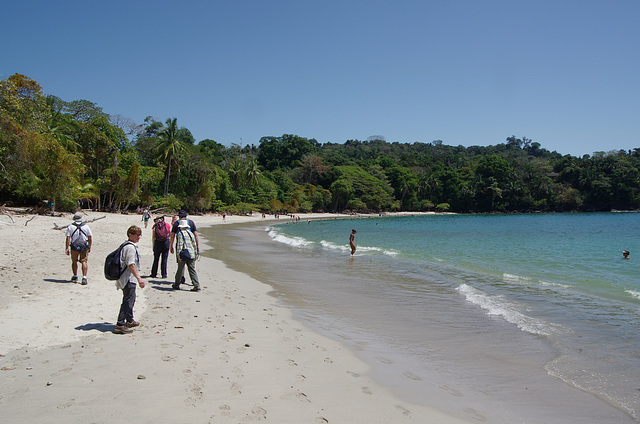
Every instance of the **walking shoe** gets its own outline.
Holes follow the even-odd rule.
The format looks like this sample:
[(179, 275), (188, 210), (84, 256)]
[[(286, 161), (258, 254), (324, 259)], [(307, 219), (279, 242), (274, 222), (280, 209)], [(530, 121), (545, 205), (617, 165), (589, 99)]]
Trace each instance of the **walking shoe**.
[(181, 279), (181, 284), (184, 284), (186, 280), (184, 276), (182, 276)]
[(199, 292), (201, 290), (200, 287), (194, 287), (189, 291), (194, 292)]
[(179, 290), (179, 285), (177, 285), (173, 284), (172, 287), (174, 290)]
[(117, 334), (128, 334), (133, 332), (133, 330), (129, 328), (125, 325), (121, 326), (120, 325), (116, 325), (114, 329), (114, 333)]
[(73, 283), (77, 283), (78, 278), (77, 275), (75, 275), (71, 277), (71, 282)]
[(162, 275), (161, 279), (162, 278), (163, 279), (167, 279), (167, 275)]
[(88, 278), (84, 277), (82, 279), (81, 285), (87, 285), (87, 279)]
[(134, 320), (135, 321), (128, 322), (124, 325), (128, 328), (136, 327), (140, 325), (140, 323)]

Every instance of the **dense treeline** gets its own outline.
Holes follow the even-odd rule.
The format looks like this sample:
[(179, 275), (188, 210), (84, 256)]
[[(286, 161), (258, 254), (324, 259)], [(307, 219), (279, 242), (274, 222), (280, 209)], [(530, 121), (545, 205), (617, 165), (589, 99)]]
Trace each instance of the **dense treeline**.
[(319, 143), (315, 140), (287, 134), (277, 137), (263, 137), (257, 146), (225, 146), (211, 139), (196, 141), (189, 130), (180, 126), (174, 117), (161, 122), (149, 116), (139, 125), (121, 116), (107, 115), (95, 104), (87, 100), (66, 101), (51, 95), (45, 95), (37, 82), (23, 75), (17, 74), (0, 81), (0, 201), (41, 206), (43, 201), (55, 209), (74, 209), (80, 201), (86, 207), (104, 210), (122, 210), (142, 206), (237, 212), (256, 210), (272, 212), (343, 211), (413, 211), (446, 210), (462, 212), (515, 211), (593, 211), (617, 209), (638, 209), (640, 205), (640, 149), (599, 152), (580, 158), (548, 151), (531, 139), (511, 136), (496, 146), (448, 146), (439, 141), (428, 143), (388, 143), (381, 137), (370, 137), (367, 141), (349, 140), (344, 143)]

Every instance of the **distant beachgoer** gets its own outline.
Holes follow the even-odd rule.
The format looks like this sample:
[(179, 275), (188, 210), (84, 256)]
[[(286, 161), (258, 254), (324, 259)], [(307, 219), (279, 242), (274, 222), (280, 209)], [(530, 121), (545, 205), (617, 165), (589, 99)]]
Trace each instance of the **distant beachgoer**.
[(121, 276), (116, 282), (116, 286), (123, 291), (123, 298), (118, 317), (117, 323), (114, 329), (114, 333), (119, 334), (125, 334), (132, 333), (132, 328), (140, 325), (140, 323), (134, 320), (133, 311), (136, 298), (136, 281), (141, 288), (145, 288), (145, 283), (140, 274), (140, 262), (139, 255), (136, 243), (139, 242), (142, 232), (140, 228), (134, 225), (127, 230), (128, 243), (122, 248), (120, 261), (125, 267)]
[(77, 283), (78, 279), (78, 262), (80, 262), (83, 274), (81, 284), (86, 286), (87, 282), (88, 260), (88, 254), (90, 253), (92, 244), (92, 234), (88, 225), (82, 222), (82, 213), (76, 213), (73, 218), (74, 222), (67, 227), (66, 235), (65, 250), (66, 255), (71, 256), (73, 276), (71, 278), (71, 282)]
[(625, 250), (621, 253), (623, 253), (623, 259), (630, 259), (629, 254), (631, 253), (627, 250)]
[(351, 249), (351, 255), (355, 255), (354, 254), (356, 250), (355, 239), (356, 230), (354, 229), (352, 229), (352, 231), (350, 235), (349, 241)]
[(145, 208), (142, 215), (143, 216), (143, 220), (145, 225), (145, 228), (147, 228), (150, 217), (151, 216), (149, 211), (148, 208)]

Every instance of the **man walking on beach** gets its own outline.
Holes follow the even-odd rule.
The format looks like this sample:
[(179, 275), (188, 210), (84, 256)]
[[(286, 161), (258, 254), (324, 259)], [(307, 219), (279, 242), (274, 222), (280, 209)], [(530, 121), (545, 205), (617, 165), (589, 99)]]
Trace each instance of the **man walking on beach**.
[(175, 275), (174, 284), (171, 286), (178, 291), (183, 278), (184, 266), (187, 266), (193, 287), (191, 290), (195, 292), (200, 291), (200, 286), (197, 273), (195, 267), (195, 262), (199, 253), (199, 240), (196, 225), (191, 219), (187, 219), (187, 211), (181, 210), (178, 215), (180, 219), (174, 223), (171, 231), (170, 240), (170, 245), (171, 253), (174, 253), (174, 239), (175, 241), (175, 249), (178, 268)]
[(134, 225), (127, 230), (128, 241), (121, 250), (120, 256), (121, 270), (124, 266), (124, 271), (120, 277), (116, 282), (116, 286), (123, 291), (123, 298), (114, 332), (117, 334), (125, 334), (133, 332), (132, 328), (141, 324), (133, 319), (133, 310), (136, 298), (136, 281), (141, 288), (145, 288), (145, 283), (140, 274), (140, 262), (138, 250), (135, 243), (139, 242), (142, 232), (140, 228)]
[(356, 250), (355, 239), (356, 230), (354, 229), (352, 229), (349, 240), (351, 251), (351, 255), (355, 255), (354, 254)]
[(82, 215), (79, 211), (73, 218), (74, 221), (71, 225), (67, 226), (65, 248), (66, 255), (71, 256), (73, 276), (71, 278), (71, 282), (77, 283), (78, 279), (78, 262), (80, 262), (82, 270), (82, 275), (81, 285), (87, 285), (88, 259), (88, 255), (91, 250), (92, 240), (92, 234), (89, 226), (82, 221)]

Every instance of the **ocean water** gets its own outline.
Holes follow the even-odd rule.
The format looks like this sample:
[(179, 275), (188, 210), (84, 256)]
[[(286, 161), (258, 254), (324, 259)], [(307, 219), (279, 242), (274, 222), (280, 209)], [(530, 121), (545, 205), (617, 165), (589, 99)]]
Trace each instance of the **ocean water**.
[[(640, 213), (595, 213), (585, 214), (460, 215), (389, 217), (292, 222), (287, 218), (276, 224), (216, 226), (203, 233), (213, 244), (212, 256), (274, 287), (274, 295), (293, 308), (297, 317), (319, 332), (342, 341), (372, 366), (372, 376), (410, 402), (428, 404), (473, 421), (498, 423), (529, 422), (631, 422), (640, 420), (640, 249)], [(357, 253), (351, 257), (348, 242), (351, 229), (356, 229)], [(632, 259), (623, 261), (621, 251), (630, 250)]]

